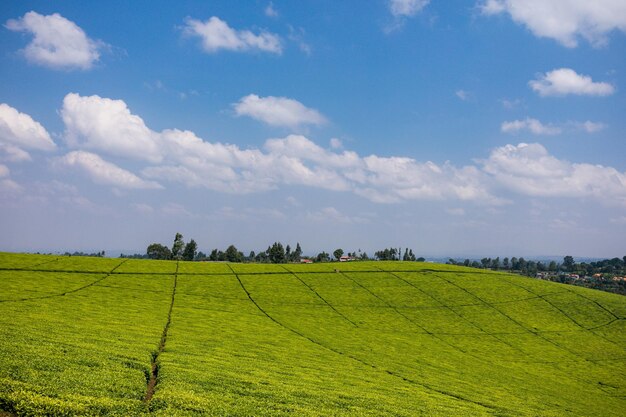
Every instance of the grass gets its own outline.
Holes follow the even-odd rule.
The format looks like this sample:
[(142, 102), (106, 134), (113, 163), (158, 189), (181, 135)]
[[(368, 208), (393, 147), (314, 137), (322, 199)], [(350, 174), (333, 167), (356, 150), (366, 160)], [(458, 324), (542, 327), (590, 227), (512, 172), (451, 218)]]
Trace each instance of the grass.
[[(148, 415), (171, 416), (226, 415), (375, 415), (620, 416), (626, 414), (626, 297), (506, 274), (428, 263), (386, 262), (298, 265), (271, 265), (169, 262), (0, 254), (0, 410), (17, 415)], [(151, 400), (144, 401), (154, 362), (157, 380)]]

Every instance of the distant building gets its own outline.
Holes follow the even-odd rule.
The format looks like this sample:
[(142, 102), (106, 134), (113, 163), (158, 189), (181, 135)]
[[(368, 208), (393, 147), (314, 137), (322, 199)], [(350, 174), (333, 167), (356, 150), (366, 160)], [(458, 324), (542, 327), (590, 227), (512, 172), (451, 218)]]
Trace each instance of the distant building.
[(302, 263), (309, 264), (313, 263), (313, 261), (311, 259), (301, 258), (300, 262)]
[(354, 257), (345, 255), (343, 257), (342, 255), (339, 259), (340, 262), (354, 261), (355, 259)]

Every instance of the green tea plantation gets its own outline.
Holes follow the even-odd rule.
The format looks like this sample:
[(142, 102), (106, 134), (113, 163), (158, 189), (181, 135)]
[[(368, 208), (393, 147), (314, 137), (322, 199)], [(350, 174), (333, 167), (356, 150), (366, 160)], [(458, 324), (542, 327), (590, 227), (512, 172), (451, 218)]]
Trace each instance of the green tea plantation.
[(110, 259), (0, 253), (0, 416), (150, 415), (159, 416), (336, 416), (347, 415), (394, 416), (626, 416), (626, 300), (623, 296), (506, 274), (438, 264), (407, 262), (356, 262), (297, 265), (240, 264)]

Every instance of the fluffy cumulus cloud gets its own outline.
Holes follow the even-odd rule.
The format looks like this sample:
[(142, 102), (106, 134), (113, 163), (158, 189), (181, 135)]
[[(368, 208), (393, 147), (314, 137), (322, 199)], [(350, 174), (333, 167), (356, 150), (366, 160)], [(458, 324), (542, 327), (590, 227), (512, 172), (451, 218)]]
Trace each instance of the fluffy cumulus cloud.
[(5, 27), (12, 31), (27, 32), (33, 35), (33, 39), (22, 51), (26, 59), (30, 62), (55, 69), (89, 69), (100, 59), (100, 49), (106, 46), (103, 42), (91, 40), (79, 26), (57, 13), (50, 15), (42, 15), (32, 11), (17, 19), (12, 19), (6, 22)]
[(389, 9), (392, 15), (396, 17), (406, 16), (410, 17), (415, 15), (421, 11), (431, 0), (389, 0)]
[(248, 116), (272, 126), (280, 126), (294, 128), (303, 125), (322, 125), (327, 122), (325, 117), (316, 110), (305, 106), (297, 100), (284, 97), (276, 97), (272, 96), (264, 97), (260, 97), (254, 94), (251, 94), (242, 98), (236, 103), (232, 104), (236, 114), (240, 116)]
[(543, 145), (522, 143), (516, 146), (508, 145), (493, 150), (487, 160), (483, 161), (483, 170), (488, 174), (500, 185), (511, 191), (530, 196), (583, 198), (590, 197), (600, 199), (605, 202), (615, 202), (626, 205), (626, 172), (620, 172), (614, 168), (584, 163), (573, 163), (559, 159), (549, 154)]
[(255, 34), (248, 30), (237, 30), (232, 28), (224, 21), (214, 16), (205, 21), (202, 21), (190, 18), (186, 19), (183, 29), (183, 33), (189, 36), (199, 37), (202, 42), (202, 46), (205, 52), (210, 53), (214, 53), (222, 50), (226, 50), (239, 52), (248, 51), (259, 51), (277, 54), (281, 54), (283, 49), (281, 40), (279, 36), (265, 31)]
[(64, 138), (70, 147), (79, 147), (92, 150), (102, 151), (119, 156), (128, 156), (158, 163), (162, 158), (161, 151), (154, 139), (152, 130), (148, 129), (141, 118), (130, 113), (126, 103), (121, 100), (114, 100), (100, 97), (96, 95), (87, 97), (71, 93), (64, 98), (60, 114), (65, 125)]
[(595, 46), (600, 46), (606, 44), (608, 34), (614, 30), (626, 31), (626, 2), (618, 0), (484, 0), (478, 4), (484, 14), (489, 15), (508, 13), (515, 22), (525, 25), (536, 36), (554, 39), (566, 47), (576, 47), (581, 36)]
[[(557, 159), (539, 144), (508, 145), (493, 150), (488, 158), (476, 164), (459, 167), (447, 162), (442, 164), (403, 157), (362, 156), (352, 151), (335, 148), (323, 148), (301, 134), (267, 140), (262, 149), (242, 149), (235, 145), (206, 141), (189, 131), (167, 129), (159, 132), (149, 129), (139, 117), (130, 112), (124, 102), (93, 96), (76, 98), (81, 102), (103, 104), (97, 117), (85, 120), (74, 146), (95, 149), (117, 156), (121, 155), (143, 164), (141, 177), (107, 162), (91, 152), (75, 151), (62, 158), (60, 164), (79, 168), (97, 182), (122, 188), (156, 188), (160, 184), (179, 184), (189, 187), (241, 194), (267, 191), (285, 186), (302, 186), (356, 194), (377, 203), (394, 203), (411, 200), (464, 201), (493, 205), (503, 204), (508, 201), (498, 196), (502, 190), (528, 196), (602, 197), (603, 201), (626, 201), (626, 174), (609, 167), (572, 163)], [(134, 145), (107, 147), (108, 138), (114, 141), (125, 125), (141, 128), (142, 135), (126, 136), (127, 141), (151, 141), (151, 158)], [(101, 120), (116, 120), (99, 126)]]
[(561, 128), (550, 125), (545, 125), (538, 120), (533, 118), (527, 118), (523, 120), (506, 121), (501, 124), (501, 131), (505, 133), (515, 133), (526, 130), (536, 135), (556, 135), (562, 132)]
[(30, 160), (30, 155), (27, 150), (50, 151), (54, 150), (56, 147), (49, 134), (43, 126), (27, 114), (20, 112), (14, 108), (6, 104), (2, 103), (0, 106), (0, 158), (15, 162), (26, 160)]
[(346, 172), (346, 176), (357, 184), (356, 193), (375, 202), (386, 203), (394, 203), (406, 200), (460, 200), (491, 204), (500, 204), (504, 202), (492, 195), (489, 191), (484, 180), (484, 175), (475, 166), (455, 167), (449, 163), (439, 165), (429, 161), (425, 162), (419, 162), (411, 158), (401, 157), (380, 157), (373, 154), (362, 159), (364, 164), (361, 168)]
[(577, 95), (600, 96), (607, 96), (613, 94), (615, 89), (612, 85), (606, 82), (594, 82), (590, 76), (578, 74), (574, 70), (567, 68), (560, 68), (540, 75), (537, 79), (529, 81), (529, 86), (542, 97), (553, 96)]
[(129, 171), (123, 169), (112, 163), (106, 161), (96, 154), (84, 151), (73, 151), (60, 158), (56, 159), (55, 164), (60, 167), (64, 166), (78, 169), (82, 171), (96, 183), (122, 189), (151, 189), (162, 188), (159, 184), (151, 181), (145, 181)]

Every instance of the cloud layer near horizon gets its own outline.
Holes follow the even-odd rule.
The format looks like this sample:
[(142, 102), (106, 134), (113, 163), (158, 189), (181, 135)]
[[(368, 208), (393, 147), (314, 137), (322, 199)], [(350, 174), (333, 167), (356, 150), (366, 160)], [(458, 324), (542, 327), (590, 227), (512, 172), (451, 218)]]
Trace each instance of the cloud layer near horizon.
[[(189, 130), (167, 129), (159, 132), (150, 129), (139, 116), (132, 113), (124, 101), (70, 93), (65, 98), (60, 113), (65, 124), (64, 139), (69, 147), (76, 149), (58, 160), (62, 165), (85, 172), (94, 182), (118, 188), (156, 188), (169, 183), (230, 193), (243, 194), (270, 190), (285, 186), (303, 186), (353, 193), (378, 203), (394, 203), (410, 200), (457, 200), (492, 205), (505, 204), (510, 193), (528, 196), (585, 198), (602, 196), (605, 202), (611, 204), (626, 204), (626, 174), (610, 167), (564, 161), (549, 154), (546, 148), (539, 144), (508, 145), (493, 149), (487, 158), (470, 165), (458, 167), (448, 162), (441, 164), (399, 156), (360, 155), (354, 151), (323, 148), (303, 135), (289, 135), (283, 138), (268, 139), (262, 149), (242, 149), (236, 145), (205, 141)], [(96, 151), (138, 168), (136, 174), (104, 159)]]

